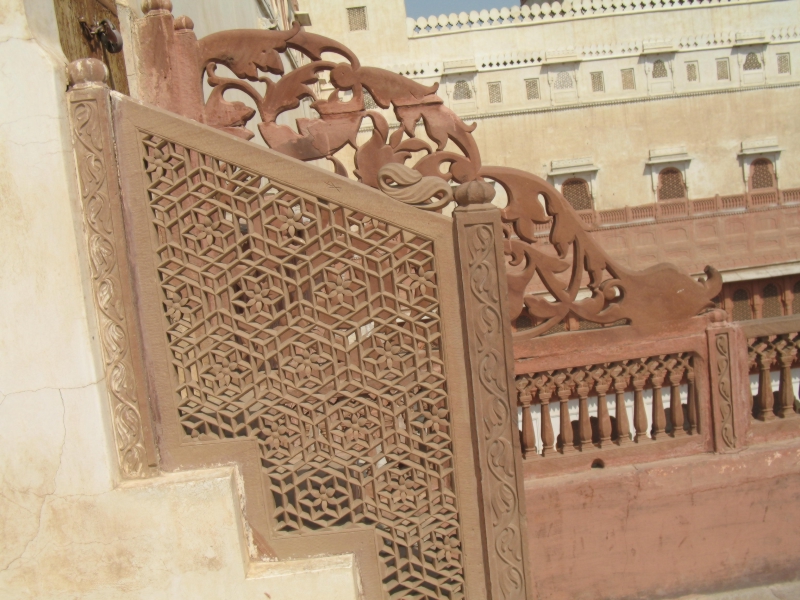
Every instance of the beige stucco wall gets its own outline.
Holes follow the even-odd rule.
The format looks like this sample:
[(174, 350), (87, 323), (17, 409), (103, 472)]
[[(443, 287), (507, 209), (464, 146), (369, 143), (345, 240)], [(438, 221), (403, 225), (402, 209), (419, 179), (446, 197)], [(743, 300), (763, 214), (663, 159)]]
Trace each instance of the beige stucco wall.
[(159, 476), (149, 480), (121, 482), (116, 464), (83, 244), (65, 102), (65, 60), (58, 47), (52, 4), (46, 0), (1, 0), (0, 5), (0, 177), (0, 471), (0, 599), (213, 599), (246, 598), (351, 600), (358, 597), (358, 573), (351, 555), (290, 562), (252, 563), (242, 516), (238, 477), (233, 467)]
[[(596, 209), (651, 203), (655, 198), (650, 167), (645, 166), (651, 150), (682, 146), (691, 160), (683, 166), (690, 198), (742, 193), (746, 187), (739, 151), (743, 141), (776, 137), (782, 151), (776, 157), (780, 188), (800, 187), (800, 157), (797, 139), (800, 98), (800, 2), (796, 0), (771, 0), (628, 14), (607, 14), (597, 17), (539, 21), (534, 24), (486, 27), (474, 30), (418, 36), (408, 33), (403, 0), (301, 0), (301, 8), (310, 11), (313, 32), (336, 38), (352, 48), (364, 63), (401, 72), (424, 83), (440, 82), (440, 96), (468, 122), (478, 120), (477, 136), (485, 163), (517, 166), (547, 177), (554, 161), (589, 157), (599, 170), (592, 181)], [(366, 6), (369, 30), (349, 32), (347, 7)], [(575, 78), (574, 92), (557, 96), (554, 87), (555, 74), (565, 71)], [(472, 86), (474, 99), (461, 102), (452, 100), (453, 84), (462, 79)], [(743, 71), (743, 60), (752, 51), (764, 62), (759, 73)], [(634, 69), (636, 90), (622, 90), (621, 69)], [(539, 79), (540, 98), (528, 100), (525, 85), (526, 79)], [(653, 79), (652, 70), (655, 60), (664, 60), (670, 75), (665, 79)], [(716, 60), (728, 60), (730, 80), (717, 80)], [(791, 73), (778, 73), (777, 54), (790, 54)], [(502, 102), (490, 103), (488, 84), (501, 84)], [(605, 91), (593, 92), (591, 73), (603, 73)], [(700, 80), (688, 82), (686, 64), (696, 61)], [(657, 44), (671, 46), (669, 52), (648, 53)], [(574, 62), (558, 62), (571, 53)]]

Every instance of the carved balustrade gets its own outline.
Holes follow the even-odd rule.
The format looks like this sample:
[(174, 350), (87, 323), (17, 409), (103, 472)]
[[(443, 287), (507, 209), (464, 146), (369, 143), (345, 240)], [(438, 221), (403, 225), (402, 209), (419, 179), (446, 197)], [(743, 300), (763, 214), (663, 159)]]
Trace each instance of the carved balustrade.
[(800, 328), (800, 315), (788, 316), (749, 322), (742, 326), (748, 339), (748, 353), (750, 377), (752, 417), (754, 421), (763, 422), (796, 419), (800, 414), (800, 401), (798, 401), (798, 384), (800, 384)]
[(530, 373), (517, 376), (516, 383), (520, 413), (521, 446), (524, 458), (547, 457), (600, 448), (605, 449), (677, 438), (698, 433), (698, 409), (694, 355), (690, 351)]

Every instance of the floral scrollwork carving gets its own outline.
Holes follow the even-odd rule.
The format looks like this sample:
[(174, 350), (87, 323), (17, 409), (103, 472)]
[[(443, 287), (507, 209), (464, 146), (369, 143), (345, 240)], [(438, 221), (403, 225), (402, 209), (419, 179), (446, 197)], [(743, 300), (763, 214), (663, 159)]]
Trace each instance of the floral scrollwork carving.
[(489, 483), (488, 488), (492, 531), (490, 539), (498, 560), (498, 585), (504, 599), (525, 598), (525, 580), (523, 562), (522, 533), (519, 520), (520, 504), (516, 482), (514, 446), (511, 437), (515, 429), (508, 397), (507, 367), (504, 355), (504, 325), (501, 313), (495, 249), (495, 237), (492, 225), (480, 223), (466, 227), (468, 257), (470, 304), (471, 312), (476, 315), (474, 331), (477, 354), (476, 363), (479, 388), (476, 392), (476, 401), (482, 405), (482, 429)]
[[(721, 276), (711, 267), (706, 267), (706, 278), (698, 282), (668, 263), (637, 272), (615, 262), (597, 245), (577, 214), (558, 190), (541, 178), (521, 170), (483, 165), (473, 133), (476, 125), (466, 125), (437, 95), (438, 84), (427, 86), (390, 71), (362, 65), (350, 50), (334, 40), (309, 33), (297, 25), (287, 31), (232, 31), (215, 33), (198, 41), (196, 61), (212, 91), (201, 111), (206, 123), (248, 139), (254, 135), (246, 125), (258, 115), (258, 130), (268, 147), (301, 160), (329, 159), (339, 175), (352, 176), (400, 201), (428, 210), (442, 210), (452, 197), (446, 189), (452, 185), (489, 182), (504, 189), (509, 202), (503, 211), (511, 320), (525, 315), (533, 326), (518, 335), (532, 337), (545, 334), (570, 317), (602, 325), (625, 323), (643, 330), (690, 318), (708, 309), (721, 288)], [(320, 118), (296, 118), (296, 129), (277, 122), (280, 116), (304, 104)], [(244, 93), (253, 100), (256, 110), (224, 97), (229, 89)], [(300, 58), (296, 69), (286, 73), (281, 55), (291, 51)], [(337, 153), (348, 145), (353, 149), (353, 164), (347, 167)], [(357, 135), (365, 124), (371, 125), (371, 136), (361, 143)], [(492, 196), (480, 191), (479, 202), (490, 202)], [(463, 202), (472, 202), (471, 195), (462, 190)], [(235, 77), (223, 76), (221, 66), (234, 73)], [(367, 109), (366, 97), (373, 99), (375, 108)], [(542, 238), (549, 232), (549, 244)]]
[(717, 354), (717, 365), (718, 389), (720, 398), (721, 426), (721, 437), (727, 448), (736, 448), (736, 437), (734, 429), (730, 351), (728, 334), (716, 334), (715, 343)]
[(104, 139), (101, 123), (104, 116), (100, 114), (101, 108), (96, 99), (83, 98), (72, 101), (70, 107), (91, 274), (94, 304), (97, 310), (100, 338), (105, 368), (105, 379), (112, 406), (112, 418), (120, 467), (124, 476), (133, 478), (146, 476), (147, 462), (131, 354), (127, 319), (125, 313), (109, 195)]

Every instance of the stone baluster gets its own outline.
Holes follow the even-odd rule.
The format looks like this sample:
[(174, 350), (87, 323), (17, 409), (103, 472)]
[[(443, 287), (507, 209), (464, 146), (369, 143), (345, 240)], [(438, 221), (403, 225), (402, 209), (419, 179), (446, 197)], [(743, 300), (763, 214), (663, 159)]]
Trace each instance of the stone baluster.
[(689, 426), (688, 433), (699, 433), (698, 420), (697, 387), (696, 389), (696, 373), (693, 366), (691, 357), (687, 357), (684, 362), (688, 384), (687, 414)]
[(662, 391), (663, 384), (666, 377), (666, 369), (662, 361), (658, 360), (654, 360), (647, 364), (651, 375), (651, 381), (653, 388), (652, 421), (651, 435), (654, 440), (660, 435), (665, 434), (666, 426), (666, 415), (663, 402)]
[(649, 376), (649, 374), (644, 364), (640, 361), (635, 361), (632, 366), (631, 372), (632, 376), (632, 382), (634, 389), (634, 427), (636, 434), (635, 441), (638, 442), (650, 440), (648, 433), (648, 425), (643, 396), (643, 390)]
[(597, 393), (598, 405), (598, 442), (601, 447), (605, 444), (610, 444), (611, 440), (611, 424), (606, 397), (606, 394), (611, 385), (611, 377), (607, 375), (605, 369), (600, 368), (596, 370), (592, 375), (596, 382), (595, 389)]
[[(755, 351), (752, 346), (748, 345), (748, 372), (751, 373), (757, 369), (757, 357)], [(750, 410), (752, 418), (757, 418), (756, 395), (752, 395), (752, 388), (748, 385), (748, 391), (750, 399)]]
[(569, 414), (568, 402), (572, 391), (572, 381), (568, 377), (566, 373), (559, 373), (555, 378), (557, 385), (557, 394), (559, 398), (560, 431), (559, 438), (559, 446), (562, 454), (569, 454), (575, 451), (573, 440), (574, 439), (571, 421)]
[(549, 452), (553, 452), (554, 446), (554, 434), (550, 417), (549, 406), (550, 400), (555, 390), (555, 385), (551, 382), (549, 377), (542, 377), (543, 381), (537, 385), (541, 408), (541, 437), (543, 446), (542, 451), (542, 456), (546, 456)]
[(579, 399), (579, 429), (580, 447), (582, 450), (588, 448), (591, 444), (592, 434), (591, 425), (588, 408), (588, 398), (591, 387), (591, 382), (586, 369), (577, 369), (573, 375), (573, 380)]
[(610, 372), (613, 378), (615, 393), (616, 391), (615, 415), (617, 426), (617, 443), (621, 446), (630, 442), (630, 428), (629, 421), (625, 405), (625, 391), (628, 385), (628, 375), (623, 363), (617, 363), (612, 368)]
[(776, 358), (776, 352), (769, 343), (762, 343), (756, 350), (758, 368), (759, 368), (758, 406), (756, 410), (757, 414), (757, 418), (763, 421), (768, 421), (774, 419), (774, 394), (772, 389), (770, 369)]
[(668, 377), (670, 384), (670, 418), (672, 426), (672, 437), (680, 437), (685, 435), (684, 424), (684, 417), (683, 408), (680, 395), (680, 387), (685, 371), (683, 366), (677, 359), (668, 360)]
[(778, 355), (781, 369), (780, 374), (779, 399), (780, 405), (778, 408), (779, 415), (784, 418), (798, 416), (794, 409), (795, 397), (792, 382), (791, 367), (796, 359), (798, 350), (794, 343), (788, 339), (788, 336), (782, 336), (777, 345), (778, 349)]
[(521, 377), (516, 380), (516, 385), (518, 393), (518, 402), (521, 408), (522, 427), (521, 436), (521, 446), (523, 458), (531, 458), (538, 455), (536, 448), (536, 437), (530, 408), (536, 392), (536, 387), (531, 385), (530, 379), (526, 377)]

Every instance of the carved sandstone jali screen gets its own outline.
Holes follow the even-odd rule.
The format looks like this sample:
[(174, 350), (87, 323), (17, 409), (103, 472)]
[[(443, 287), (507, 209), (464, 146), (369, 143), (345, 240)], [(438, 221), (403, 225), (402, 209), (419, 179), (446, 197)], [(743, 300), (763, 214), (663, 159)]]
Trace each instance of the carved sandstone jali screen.
[[(487, 560), (483, 549), (485, 533), (479, 499), (495, 485), (481, 486), (473, 437), (475, 407), (471, 406), (453, 221), (397, 202), (359, 184), (118, 96), (113, 101), (129, 251), (131, 258), (162, 468), (171, 469), (227, 462), (254, 447), (260, 491), (248, 492), (248, 515), (256, 534), (279, 558), (356, 550), (370, 598), (485, 598), (489, 576), (486, 563), (503, 559), (502, 551)], [(502, 550), (511, 556), (496, 576), (506, 591), (501, 598), (525, 598), (523, 539), (504, 357), (502, 316), (496, 279), (488, 290), (495, 314), (497, 401), (504, 406), (507, 418), (493, 434), (508, 440), (506, 463), (500, 455), (502, 505), (491, 508), (503, 533)], [(471, 257), (495, 260), (494, 223), (482, 223)]]

